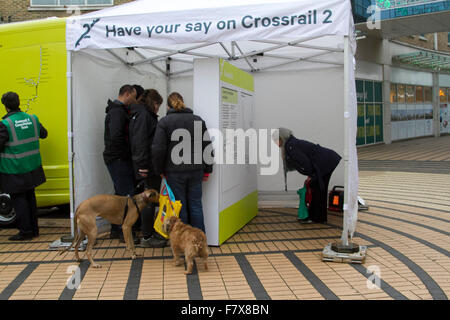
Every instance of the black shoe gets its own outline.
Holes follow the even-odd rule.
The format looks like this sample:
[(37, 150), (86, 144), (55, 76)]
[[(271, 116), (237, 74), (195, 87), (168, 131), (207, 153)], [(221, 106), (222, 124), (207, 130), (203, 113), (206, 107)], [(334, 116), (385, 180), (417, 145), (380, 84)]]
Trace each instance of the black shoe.
[(141, 240), (140, 247), (155, 248), (163, 248), (167, 246), (167, 240), (162, 237), (162, 236), (155, 234), (148, 238), (149, 239), (142, 238)]
[(298, 221), (302, 224), (311, 224), (313, 221), (311, 219), (307, 218), (303, 219), (298, 219)]
[(19, 233), (15, 235), (10, 237), (9, 240), (12, 241), (19, 241), (30, 240), (34, 237), (33, 236), (32, 234), (21, 234)]

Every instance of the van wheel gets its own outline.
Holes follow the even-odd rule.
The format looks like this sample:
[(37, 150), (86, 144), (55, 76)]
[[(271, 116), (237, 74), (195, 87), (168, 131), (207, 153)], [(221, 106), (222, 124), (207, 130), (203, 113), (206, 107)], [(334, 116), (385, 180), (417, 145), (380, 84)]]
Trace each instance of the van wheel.
[(13, 208), (11, 199), (9, 195), (7, 194), (0, 194), (0, 226), (9, 226), (15, 223), (16, 219), (16, 215)]

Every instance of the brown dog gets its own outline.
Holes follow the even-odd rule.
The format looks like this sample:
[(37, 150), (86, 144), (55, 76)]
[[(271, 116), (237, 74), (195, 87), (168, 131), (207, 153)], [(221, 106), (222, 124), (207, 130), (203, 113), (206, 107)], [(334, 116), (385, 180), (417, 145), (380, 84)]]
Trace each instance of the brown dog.
[(191, 274), (193, 269), (194, 258), (199, 257), (204, 259), (204, 264), (205, 270), (208, 270), (207, 260), (208, 256), (208, 247), (205, 233), (200, 229), (184, 224), (177, 216), (173, 216), (163, 222), (163, 231), (170, 236), (170, 243), (174, 258), (175, 267), (180, 265), (184, 262), (180, 257), (180, 253), (184, 252), (185, 257), (187, 264), (187, 270), (184, 274)]
[[(75, 230), (78, 226), (78, 232), (75, 237), (71, 246), (60, 253), (61, 254), (67, 251), (74, 246), (75, 250), (75, 256), (78, 262), (80, 262), (78, 251), (78, 246), (87, 234), (88, 240), (88, 244), (86, 250), (86, 254), (91, 264), (95, 268), (100, 268), (100, 264), (95, 264), (91, 254), (92, 249), (96, 239), (97, 235), (96, 217), (99, 216), (106, 219), (113, 224), (122, 225), (122, 229), (127, 249), (131, 251), (131, 258), (135, 259), (137, 256), (132, 236), (132, 227), (139, 217), (138, 207), (140, 212), (148, 204), (152, 202), (158, 203), (159, 199), (159, 194), (156, 190), (150, 189), (143, 192), (133, 197), (134, 199), (125, 196), (107, 195), (97, 195), (83, 201), (78, 207), (75, 214)], [(125, 220), (124, 218), (126, 206), (128, 206)]]

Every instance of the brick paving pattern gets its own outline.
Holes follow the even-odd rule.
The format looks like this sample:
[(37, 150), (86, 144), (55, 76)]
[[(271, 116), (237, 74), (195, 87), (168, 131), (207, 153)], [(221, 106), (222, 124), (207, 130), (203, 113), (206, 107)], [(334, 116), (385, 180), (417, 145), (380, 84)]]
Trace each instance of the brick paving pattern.
[[(102, 265), (101, 269), (92, 269), (86, 259), (81, 264), (75, 263), (73, 251), (62, 255), (49, 249), (49, 243), (70, 231), (67, 225), (48, 221), (40, 228), (41, 236), (31, 241), (15, 243), (6, 240), (18, 231), (12, 229), (0, 229), (0, 300), (15, 299), (86, 300), (101, 299), (113, 300), (132, 299), (179, 299), (183, 300), (240, 299), (358, 300), (377, 299), (447, 300), (450, 294), (450, 255), (450, 204), (447, 197), (450, 192), (450, 137), (428, 138), (362, 148), (358, 150), (360, 169), (359, 194), (368, 202), (369, 210), (360, 212), (354, 242), (369, 246), (366, 261), (363, 265), (321, 262), (321, 252), (325, 245), (340, 238), (342, 225), (342, 213), (329, 212), (327, 224), (298, 225), (295, 208), (260, 209), (258, 216), (220, 247), (210, 247), (209, 272), (199, 263), (192, 275), (183, 275), (184, 268), (173, 266), (170, 248), (158, 249), (138, 248), (143, 258), (131, 261), (123, 243), (100, 236), (94, 249), (94, 258)], [(74, 269), (79, 266), (78, 276), (81, 280), (81, 288), (71, 290), (66, 284)], [(371, 271), (375, 266), (379, 272), (380, 287), (368, 287), (367, 282), (375, 277)]]

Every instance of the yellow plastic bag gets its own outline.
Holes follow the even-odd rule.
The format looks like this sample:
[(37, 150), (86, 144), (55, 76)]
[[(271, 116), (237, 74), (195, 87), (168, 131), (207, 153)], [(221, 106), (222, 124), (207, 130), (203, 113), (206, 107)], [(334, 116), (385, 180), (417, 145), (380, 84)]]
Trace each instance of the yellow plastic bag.
[(162, 236), (166, 239), (170, 237), (163, 231), (163, 225), (164, 221), (172, 216), (177, 216), (178, 218), (182, 205), (181, 201), (175, 199), (172, 191), (168, 185), (166, 180), (167, 179), (163, 178), (163, 185), (162, 189), (160, 193), (159, 204), (159, 209), (158, 214), (155, 220), (154, 227), (155, 231), (156, 231)]

